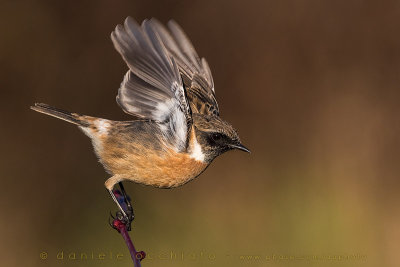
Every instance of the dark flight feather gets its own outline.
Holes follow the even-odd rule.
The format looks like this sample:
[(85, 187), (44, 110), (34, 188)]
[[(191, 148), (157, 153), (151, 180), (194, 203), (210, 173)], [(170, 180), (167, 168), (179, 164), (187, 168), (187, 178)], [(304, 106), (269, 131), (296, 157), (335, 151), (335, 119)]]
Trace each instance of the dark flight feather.
[(159, 35), (171, 58), (173, 58), (177, 64), (185, 85), (187, 98), (192, 111), (193, 112), (209, 115), (219, 115), (219, 110), (215, 95), (214, 84), (210, 68), (207, 62), (204, 58), (200, 59), (191, 42), (179, 25), (173, 21), (169, 21), (168, 25), (169, 30), (158, 21), (153, 18), (150, 21)]
[(187, 135), (191, 122), (191, 111), (185, 95), (185, 91), (180, 73), (174, 58), (170, 57), (165, 47), (158, 34), (150, 21), (145, 20), (140, 27), (132, 18), (128, 17), (125, 21), (124, 26), (118, 25), (115, 30), (111, 35), (112, 40), (116, 49), (121, 55), (127, 64), (129, 69), (122, 82), (117, 97), (117, 102), (126, 113), (142, 118), (151, 120), (159, 123), (162, 131), (167, 140), (171, 143), (176, 150), (181, 151), (185, 149), (187, 141)]

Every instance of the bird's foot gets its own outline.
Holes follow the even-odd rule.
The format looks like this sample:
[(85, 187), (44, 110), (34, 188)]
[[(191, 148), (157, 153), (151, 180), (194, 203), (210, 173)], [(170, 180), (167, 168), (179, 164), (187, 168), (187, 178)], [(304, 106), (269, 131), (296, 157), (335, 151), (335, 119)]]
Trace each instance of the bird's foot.
[(121, 222), (126, 225), (126, 227), (127, 231), (131, 231), (131, 226), (132, 222), (134, 219), (133, 211), (131, 212), (129, 212), (129, 211), (124, 214), (120, 211), (119, 210), (116, 214), (116, 218)]
[[(114, 190), (113, 192), (118, 202), (121, 209), (120, 211), (116, 212), (116, 216), (115, 217), (111, 215), (114, 221), (112, 222), (115, 222), (115, 220), (119, 220), (121, 222), (126, 225), (127, 232), (131, 230), (131, 224), (134, 219), (134, 212), (132, 206), (130, 202), (130, 197), (126, 195), (124, 191), (122, 195), (119, 190)], [(116, 230), (115, 223), (109, 224)]]
[(127, 231), (130, 231), (131, 229), (131, 224), (133, 220), (127, 215), (122, 214), (121, 210), (120, 212), (119, 210), (117, 213), (116, 211), (116, 216), (113, 216), (110, 211), (110, 214), (109, 225), (113, 228), (119, 232), (120, 232), (121, 228), (121, 227), (125, 227)]

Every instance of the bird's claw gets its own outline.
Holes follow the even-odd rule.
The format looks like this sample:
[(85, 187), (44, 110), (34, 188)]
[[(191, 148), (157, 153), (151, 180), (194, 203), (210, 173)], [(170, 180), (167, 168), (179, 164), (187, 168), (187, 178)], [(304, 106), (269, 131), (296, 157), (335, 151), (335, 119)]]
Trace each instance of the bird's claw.
[(126, 213), (124, 214), (120, 211), (119, 211), (116, 213), (117, 219), (124, 223), (126, 226), (127, 231), (131, 231), (131, 224), (134, 219), (134, 216), (133, 211), (128, 211), (130, 210), (124, 212)]
[(134, 218), (133, 212), (129, 212), (125, 214), (124, 214), (120, 211), (118, 211), (117, 213), (116, 211), (115, 218), (111, 212), (110, 211), (109, 225), (113, 228), (119, 231), (118, 227), (116, 227), (116, 221), (118, 221), (122, 223), (126, 226), (126, 230), (129, 231), (131, 231), (131, 224)]

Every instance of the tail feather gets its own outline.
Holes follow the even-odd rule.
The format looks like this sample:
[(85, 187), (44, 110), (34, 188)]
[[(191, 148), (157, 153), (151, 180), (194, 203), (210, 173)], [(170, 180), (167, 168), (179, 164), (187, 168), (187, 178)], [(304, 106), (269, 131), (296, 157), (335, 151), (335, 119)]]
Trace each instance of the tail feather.
[(71, 113), (57, 108), (52, 107), (46, 104), (40, 103), (35, 103), (35, 105), (30, 107), (32, 108), (31, 109), (44, 114), (52, 116), (83, 127), (87, 127), (89, 126), (88, 122), (80, 119), (81, 116), (75, 113)]

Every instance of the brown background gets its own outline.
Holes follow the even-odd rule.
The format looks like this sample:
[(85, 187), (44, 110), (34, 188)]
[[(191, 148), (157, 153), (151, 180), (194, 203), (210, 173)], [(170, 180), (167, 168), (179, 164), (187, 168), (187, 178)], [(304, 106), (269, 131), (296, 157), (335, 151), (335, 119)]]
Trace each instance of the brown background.
[[(129, 266), (126, 249), (120, 236), (107, 225), (108, 212), (116, 210), (103, 185), (107, 175), (96, 161), (88, 139), (76, 127), (29, 110), (29, 106), (35, 102), (42, 102), (72, 111), (112, 119), (128, 119), (115, 102), (115, 96), (126, 67), (112, 45), (109, 36), (114, 27), (129, 15), (140, 21), (147, 17), (156, 17), (163, 22), (173, 17), (186, 30), (200, 55), (206, 57), (212, 69), (222, 116), (238, 129), (242, 139), (253, 153), (230, 152), (217, 159), (201, 177), (181, 188), (170, 190), (162, 190), (130, 184), (126, 187), (133, 198), (137, 216), (132, 233), (136, 246), (151, 255), (142, 266), (390, 266), (399, 266), (400, 219), (399, 204), (399, 165), (400, 1), (231, 1), (4, 1), (0, 3), (1, 142), (1, 204), (0, 246), (2, 266)], [(265, 257), (273, 255), (297, 256), (362, 255), (362, 260), (297, 260), (274, 262)], [(124, 253), (124, 260), (68, 260), (68, 253), (103, 253)], [(239, 255), (261, 255), (259, 260), (241, 260)], [(65, 252), (64, 260), (56, 260), (57, 252)], [(47, 260), (40, 260), (40, 252), (48, 252)], [(170, 259), (170, 252), (178, 254), (176, 259)]]

